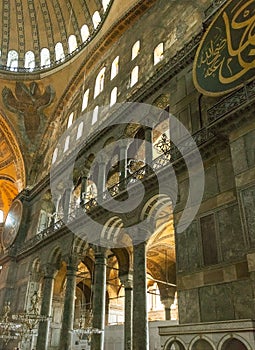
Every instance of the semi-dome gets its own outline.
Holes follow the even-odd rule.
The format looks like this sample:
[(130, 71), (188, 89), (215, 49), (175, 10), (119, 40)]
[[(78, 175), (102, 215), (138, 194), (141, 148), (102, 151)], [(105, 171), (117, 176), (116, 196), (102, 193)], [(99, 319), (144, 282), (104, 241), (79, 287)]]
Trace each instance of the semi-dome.
[(52, 67), (65, 61), (83, 48), (92, 38), (96, 33), (106, 17), (111, 4), (114, 0), (78, 0), (74, 1), (68, 0), (3, 0), (0, 6), (0, 15), (2, 19), (2, 25), (0, 28), (1, 47), (0, 45), (0, 70), (22, 71), (34, 71)]

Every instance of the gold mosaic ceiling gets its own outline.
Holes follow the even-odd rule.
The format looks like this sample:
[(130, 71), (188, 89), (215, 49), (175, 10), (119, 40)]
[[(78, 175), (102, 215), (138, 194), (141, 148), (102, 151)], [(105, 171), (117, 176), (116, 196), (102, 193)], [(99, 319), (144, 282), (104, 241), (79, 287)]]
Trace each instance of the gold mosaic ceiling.
[[(85, 46), (88, 41), (93, 37), (106, 17), (113, 0), (16, 0), (2, 0), (0, 7), (0, 18), (1, 63), (0, 68), (6, 70), (24, 70), (24, 68), (37, 69), (41, 69), (50, 66), (54, 66), (56, 62), (61, 63)], [(44, 49), (44, 53), (42, 56), (42, 49)], [(71, 42), (70, 44), (70, 36), (72, 36)]]

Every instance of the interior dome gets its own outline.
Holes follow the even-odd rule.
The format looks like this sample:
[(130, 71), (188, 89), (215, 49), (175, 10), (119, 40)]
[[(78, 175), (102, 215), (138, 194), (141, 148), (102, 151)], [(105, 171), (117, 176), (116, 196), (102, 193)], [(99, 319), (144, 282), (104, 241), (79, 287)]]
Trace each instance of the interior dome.
[(45, 69), (62, 63), (79, 51), (88, 43), (97, 32), (107, 15), (110, 6), (113, 0), (78, 0), (74, 1), (68, 0), (3, 0), (0, 9), (2, 21), (2, 25), (0, 29), (1, 44), (0, 57), (1, 60), (0, 65), (1, 70), (8, 70), (21, 72)]

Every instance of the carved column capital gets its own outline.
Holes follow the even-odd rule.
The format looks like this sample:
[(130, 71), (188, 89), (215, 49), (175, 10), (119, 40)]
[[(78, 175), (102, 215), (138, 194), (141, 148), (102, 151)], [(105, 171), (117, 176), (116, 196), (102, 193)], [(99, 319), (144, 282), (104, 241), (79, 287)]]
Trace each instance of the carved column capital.
[(56, 274), (58, 269), (56, 265), (55, 264), (51, 264), (49, 263), (47, 264), (43, 266), (42, 265), (42, 269), (44, 276), (44, 277), (53, 278), (54, 278)]
[(129, 272), (131, 273), (120, 275), (119, 274), (119, 278), (125, 289), (127, 288), (128, 289), (132, 289), (133, 287), (133, 273)]
[(100, 151), (102, 152), (98, 155), (97, 155), (96, 159), (99, 165), (99, 166), (106, 165), (109, 159), (108, 154), (107, 156), (107, 152), (103, 151)]
[(70, 271), (76, 272), (78, 268), (78, 263), (79, 265), (80, 258), (78, 254), (71, 254), (73, 255), (65, 256), (64, 259), (65, 263), (66, 261), (67, 266), (67, 270)]

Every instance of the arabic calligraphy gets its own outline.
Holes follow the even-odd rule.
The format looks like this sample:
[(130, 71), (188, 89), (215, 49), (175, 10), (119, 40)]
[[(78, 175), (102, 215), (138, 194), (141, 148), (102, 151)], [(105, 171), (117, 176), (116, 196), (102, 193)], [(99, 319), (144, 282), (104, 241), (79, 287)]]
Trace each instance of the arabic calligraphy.
[(217, 70), (223, 63), (225, 59), (226, 58), (221, 55), (223, 49), (226, 45), (227, 40), (222, 37), (220, 28), (216, 28), (219, 30), (219, 34), (217, 34), (213, 40), (212, 38), (201, 53), (201, 57), (199, 63), (198, 61), (198, 65), (199, 69), (202, 65), (205, 65), (204, 72), (204, 76), (205, 78), (214, 74)]
[(197, 52), (193, 72), (194, 82), (197, 88), (204, 93), (208, 92), (214, 94), (221, 94), (232, 90), (236, 88), (241, 84), (255, 75), (255, 0), (231, 0), (223, 8), (215, 19), (211, 24), (200, 45)]

